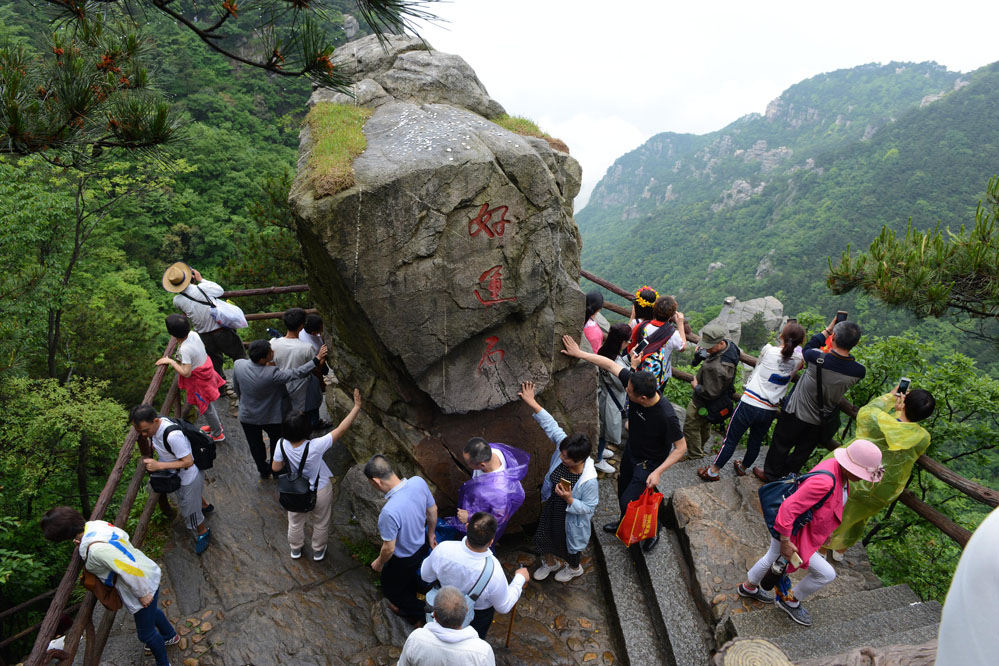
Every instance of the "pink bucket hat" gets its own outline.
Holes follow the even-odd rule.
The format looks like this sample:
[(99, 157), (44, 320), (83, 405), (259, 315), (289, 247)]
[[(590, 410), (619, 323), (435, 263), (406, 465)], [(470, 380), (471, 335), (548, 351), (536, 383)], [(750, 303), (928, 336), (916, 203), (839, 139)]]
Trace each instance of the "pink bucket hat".
[(861, 479), (872, 482), (879, 482), (883, 476), (885, 470), (881, 464), (882, 458), (882, 452), (875, 444), (867, 440), (857, 439), (848, 446), (841, 446), (833, 451), (834, 457), (841, 466)]

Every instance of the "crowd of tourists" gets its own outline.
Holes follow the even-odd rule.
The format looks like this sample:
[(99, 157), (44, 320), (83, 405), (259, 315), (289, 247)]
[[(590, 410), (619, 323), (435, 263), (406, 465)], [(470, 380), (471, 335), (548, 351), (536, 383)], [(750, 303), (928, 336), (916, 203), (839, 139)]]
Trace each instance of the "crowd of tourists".
[[(620, 518), (601, 527), (615, 534), (632, 504), (678, 461), (705, 457), (712, 428), (727, 427), (718, 454), (695, 474), (706, 483), (716, 482), (746, 434), (745, 454), (732, 464), (736, 476), (753, 475), (765, 484), (761, 493), (765, 523), (772, 537), (765, 553), (733, 587), (743, 596), (779, 606), (795, 623), (812, 624), (802, 602), (836, 577), (834, 563), (863, 535), (867, 521), (899, 496), (930, 439), (919, 423), (934, 413), (934, 397), (906, 381), (859, 410), (854, 441), (834, 449), (806, 474), (800, 474), (816, 447), (830, 445), (832, 418), (847, 390), (865, 377), (865, 369), (850, 353), (862, 338), (860, 326), (840, 315), (806, 341), (803, 327), (791, 320), (781, 328), (775, 344), (764, 345), (739, 396), (735, 387), (742, 352), (723, 326), (706, 325), (695, 338), (672, 297), (647, 286), (637, 290), (629, 323), (606, 325), (600, 292), (588, 293), (579, 338), (563, 336), (564, 355), (596, 365), (599, 435), (595, 450), (587, 433), (567, 433), (537, 399), (534, 383), (526, 377), (518, 394), (553, 445), (540, 490), (542, 510), (532, 538), (540, 559), (533, 573), (522, 567), (509, 580), (493, 549), (526, 498), (523, 486), (531, 456), (512, 445), (475, 437), (465, 443), (461, 455), (471, 477), (459, 488), (455, 516), (438, 516), (437, 503), (424, 478), (403, 476), (385, 455), (375, 455), (362, 467), (366, 479), (386, 499), (376, 522), (382, 545), (370, 567), (379, 574), (387, 606), (414, 626), (399, 659), (400, 665), (494, 664), (494, 654), (486, 638), (496, 612), (508, 613), (517, 603), (529, 578), (565, 583), (585, 574), (581, 557), (591, 538), (591, 520), (599, 501), (598, 473), (615, 473)], [(314, 562), (325, 559), (334, 484), (324, 456), (342, 438), (363, 408), (361, 392), (354, 388), (352, 408), (336, 427), (320, 418), (328, 349), (322, 339), (322, 320), (296, 307), (283, 313), (285, 335), (244, 345), (236, 332), (217, 316), (223, 288), (181, 263), (165, 273), (162, 283), (180, 312), (166, 317), (166, 329), (178, 343), (176, 356), (155, 361), (173, 368), (188, 401), (205, 421), (202, 427), (159, 414), (150, 404), (134, 407), (129, 418), (137, 433), (148, 440), (155, 455), (144, 458), (153, 491), (172, 494), (199, 556), (210, 547), (213, 506), (204, 496), (204, 475), (225, 435), (215, 402), (230, 389), (238, 402), (238, 419), (262, 484), (276, 477), (282, 506), (287, 510), (289, 557), (301, 559), (306, 547), (305, 524), (311, 525), (310, 553)], [(120, 526), (86, 519), (70, 507), (55, 507), (42, 520), (43, 533), (51, 540), (74, 540), (90, 578), (87, 585), (102, 601), (115, 594), (134, 618), (137, 634), (159, 666), (170, 664), (167, 648), (180, 638), (158, 605), (160, 567), (133, 546)], [(695, 339), (693, 390), (682, 421), (663, 392), (673, 377), (673, 353), (684, 352), (690, 338)], [(776, 419), (763, 468), (753, 465)], [(231, 390), (222, 370), (223, 354), (233, 359)], [(660, 530), (640, 544), (647, 553), (658, 545)], [(786, 574), (798, 569), (808, 573), (792, 586)], [(618, 469), (611, 463), (620, 450)]]

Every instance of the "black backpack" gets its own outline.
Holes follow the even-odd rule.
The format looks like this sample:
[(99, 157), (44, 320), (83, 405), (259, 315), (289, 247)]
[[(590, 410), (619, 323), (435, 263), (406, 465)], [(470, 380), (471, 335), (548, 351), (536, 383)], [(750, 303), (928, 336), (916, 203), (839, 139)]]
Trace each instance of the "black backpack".
[[(311, 441), (306, 442), (297, 471), (289, 467), (288, 473), (278, 477), (279, 502), (284, 509), (291, 512), (302, 513), (312, 511), (316, 504), (319, 475), (317, 472), (315, 487), (303, 473), (305, 464), (307, 460)], [(284, 447), (284, 439), (280, 439), (279, 444), (284, 460), (289, 461)]]
[(203, 432), (195, 425), (182, 419), (176, 421), (170, 420), (171, 424), (164, 433), (163, 440), (164, 446), (171, 454), (175, 456), (168, 442), (168, 437), (173, 431), (180, 430), (190, 443), (194, 462), (198, 469), (205, 470), (212, 468), (216, 457), (216, 446), (210, 435)]

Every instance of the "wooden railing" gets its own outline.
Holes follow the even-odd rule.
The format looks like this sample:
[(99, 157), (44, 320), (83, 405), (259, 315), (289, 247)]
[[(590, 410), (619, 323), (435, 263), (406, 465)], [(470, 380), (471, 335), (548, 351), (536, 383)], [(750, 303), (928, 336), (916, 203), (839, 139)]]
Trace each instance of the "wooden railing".
[[(999, 492), (964, 478), (937, 461), (924, 455), (920, 455), (915, 464), (946, 484), (973, 499), (993, 508), (999, 506)], [(919, 498), (909, 490), (904, 490), (898, 500), (956, 542), (963, 548), (971, 536), (971, 532)], [(586, 279), (631, 302), (635, 299), (633, 294), (614, 284), (585, 271), (581, 270), (580, 275)], [(839, 404), (840, 410), (852, 418), (856, 418), (858, 411), (857, 407), (843, 398)], [(604, 301), (604, 308), (626, 316), (631, 315), (631, 309)], [(671, 376), (689, 383), (694, 377), (689, 373), (674, 369)], [(757, 359), (742, 352), (741, 359), (743, 363), (755, 367)], [(699, 336), (687, 331), (685, 339), (695, 343), (699, 341)]]
[[(2, 640), (0, 648), (38, 631), (31, 653), (25, 661), (26, 666), (46, 666), (52, 658), (46, 656), (47, 646), (53, 638), (61, 616), (76, 611), (74, 623), (66, 635), (64, 651), (56, 656), (60, 666), (69, 666), (74, 660), (84, 633), (87, 637), (83, 666), (97, 666), (107, 641), (116, 613), (105, 612), (97, 629), (92, 623), (96, 600), (92, 593), (87, 593), (82, 603), (66, 608), (83, 566), (78, 551), (74, 549), (71, 561), (58, 587), (3, 612), (1, 618), (25, 611), (47, 598), (53, 597), (43, 621)], [(147, 439), (141, 437), (131, 427), (90, 517), (90, 521), (103, 519), (124, 475), (137, 443), (144, 458), (154, 453)], [(112, 523), (125, 526), (145, 478), (145, 468), (140, 457), (136, 463), (118, 511)], [(134, 546), (142, 547), (154, 509), (158, 505), (166, 515), (174, 514), (166, 497), (150, 491), (131, 539)], [(308, 285), (228, 291), (223, 294), (226, 299), (247, 296), (274, 295), (308, 291)], [(175, 375), (162, 405), (161, 414), (173, 413), (180, 418), (183, 408)], [(143, 404), (150, 404), (160, 391), (168, 365), (159, 365), (156, 369), (143, 398)], [(281, 318), (282, 312), (246, 314), (247, 320)], [(172, 337), (164, 351), (164, 356), (173, 355), (178, 341)]]

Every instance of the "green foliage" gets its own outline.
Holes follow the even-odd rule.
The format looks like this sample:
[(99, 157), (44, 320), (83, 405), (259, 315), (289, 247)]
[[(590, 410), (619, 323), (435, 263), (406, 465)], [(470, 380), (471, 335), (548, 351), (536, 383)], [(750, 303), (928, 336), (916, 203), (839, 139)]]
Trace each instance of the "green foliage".
[(323, 102), (314, 105), (305, 118), (314, 143), (309, 162), (309, 173), (313, 188), (318, 195), (331, 195), (354, 186), (353, 160), (367, 147), (367, 141), (362, 128), (373, 111), (363, 107)]
[(489, 119), (494, 123), (512, 132), (520, 135), (541, 138), (547, 141), (551, 147), (564, 152), (569, 152), (568, 148), (564, 142), (552, 136), (540, 129), (534, 121), (522, 116), (510, 116), (506, 113)]
[[(999, 313), (999, 177), (992, 177), (987, 188), (987, 206), (979, 204), (972, 230), (961, 226), (958, 232), (936, 229), (920, 232), (909, 225), (903, 239), (886, 225), (867, 251), (852, 257), (848, 247), (837, 266), (831, 266), (828, 283), (833, 293), (841, 294), (858, 289), (889, 305), (907, 309), (917, 316), (948, 317), (965, 323), (970, 319), (991, 322)], [(981, 332), (990, 339), (999, 342), (999, 333), (991, 327)]]
[(757, 312), (749, 321), (742, 324), (740, 339), (740, 348), (750, 353), (754, 353), (770, 340), (771, 334), (765, 323), (762, 312)]

